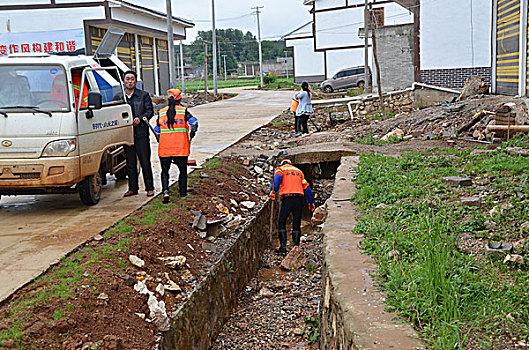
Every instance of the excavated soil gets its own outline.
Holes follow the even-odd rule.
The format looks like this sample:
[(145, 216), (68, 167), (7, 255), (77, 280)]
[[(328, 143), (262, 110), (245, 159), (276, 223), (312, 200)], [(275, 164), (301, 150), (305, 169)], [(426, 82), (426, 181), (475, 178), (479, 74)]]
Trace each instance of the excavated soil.
[[(145, 314), (148, 320), (147, 296), (141, 295), (125, 282), (127, 278), (133, 277), (146, 283), (152, 292), (159, 282), (166, 283), (168, 277), (181, 287), (182, 293), (165, 292), (164, 296), (158, 298), (165, 301), (168, 314), (176, 312), (196, 286), (233, 238), (223, 236), (208, 240), (199, 237), (196, 230), (191, 227), (194, 216), (190, 210), (201, 210), (209, 221), (227, 217), (218, 208), (228, 208), (231, 214), (244, 216), (252, 212), (239, 206), (235, 206), (230, 200), (256, 202), (258, 207), (266, 191), (255, 184), (255, 177), (235, 159), (222, 159), (220, 164), (197, 171), (190, 178), (190, 196), (182, 199), (173, 195), (170, 210), (165, 209), (158, 198), (145, 206), (144, 210), (133, 213), (118, 230), (104, 233), (98, 240), (91, 241), (57, 265), (41, 278), (19, 291), (0, 310), (0, 333), (9, 328), (16, 336), (3, 340), (0, 344), (8, 348), (59, 348), (68, 349), (95, 348), (152, 349), (155, 345), (158, 331), (154, 325), (135, 314)], [(158, 257), (184, 255), (187, 259), (186, 266), (180, 270), (169, 269)], [(130, 253), (145, 260), (145, 266), (140, 269), (129, 264)], [(205, 250), (201, 244), (214, 242), (215, 249)]]

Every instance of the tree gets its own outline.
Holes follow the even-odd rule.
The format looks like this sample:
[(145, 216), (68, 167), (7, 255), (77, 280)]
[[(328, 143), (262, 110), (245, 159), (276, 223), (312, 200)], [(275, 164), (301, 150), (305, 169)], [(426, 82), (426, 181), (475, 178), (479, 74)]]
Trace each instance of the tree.
[[(252, 61), (258, 61), (258, 45), (256, 37), (249, 31), (245, 33), (238, 29), (229, 28), (227, 29), (216, 29), (217, 46), (218, 50), (217, 54), (226, 55), (226, 65), (228, 73), (236, 72), (238, 67), (238, 63)], [(186, 57), (186, 61), (196, 66), (204, 65), (205, 60), (204, 53), (204, 42), (208, 43), (209, 66), (210, 72), (212, 69), (212, 61), (211, 57), (212, 51), (212, 45), (211, 41), (212, 35), (212, 30), (207, 31), (199, 31), (197, 36), (193, 42), (189, 45), (185, 45), (184, 49)], [(284, 45), (283, 41), (262, 41), (263, 59), (274, 59), (277, 57), (284, 57)], [(289, 50), (288, 56), (291, 55)], [(223, 60), (218, 61), (223, 63)]]

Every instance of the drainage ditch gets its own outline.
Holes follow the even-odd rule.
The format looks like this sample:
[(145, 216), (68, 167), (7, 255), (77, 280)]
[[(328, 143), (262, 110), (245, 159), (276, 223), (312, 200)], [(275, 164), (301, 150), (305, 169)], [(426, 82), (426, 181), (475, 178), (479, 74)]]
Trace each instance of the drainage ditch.
[[(212, 349), (317, 349), (319, 336), (319, 308), (322, 292), (322, 236), (319, 228), (311, 225), (311, 214), (305, 207), (302, 219), (302, 248), (304, 256), (301, 268), (287, 272), (280, 267), (283, 258), (275, 254), (273, 247), (266, 249), (260, 259), (260, 269), (244, 288), (238, 297), (227, 321), (212, 344)], [(317, 194), (317, 205), (322, 205), (331, 194), (334, 183), (334, 176), (340, 162), (326, 162), (311, 164), (296, 164), (301, 169)], [(291, 219), (287, 225), (289, 249), (291, 242)]]
[[(273, 218), (274, 246), (277, 240), (276, 226), (277, 204), (272, 211), (269, 201), (248, 222), (231, 247), (226, 250), (218, 261), (208, 272), (204, 281), (200, 283), (190, 297), (173, 318), (170, 331), (165, 332), (160, 345), (161, 349), (279, 349), (287, 347), (297, 349), (316, 349), (318, 336), (318, 314), (322, 291), (321, 260), (322, 237), (319, 228), (313, 228), (310, 223), (310, 212), (304, 207), (302, 229), (302, 247), (305, 258), (301, 268), (293, 271), (284, 271), (280, 270), (281, 258), (274, 254), (269, 240), (270, 214)], [(316, 195), (316, 205), (322, 205), (332, 193), (334, 182), (334, 173), (340, 164), (337, 160), (333, 162), (296, 164), (303, 170)], [(291, 233), (291, 223), (287, 222), (287, 227)]]

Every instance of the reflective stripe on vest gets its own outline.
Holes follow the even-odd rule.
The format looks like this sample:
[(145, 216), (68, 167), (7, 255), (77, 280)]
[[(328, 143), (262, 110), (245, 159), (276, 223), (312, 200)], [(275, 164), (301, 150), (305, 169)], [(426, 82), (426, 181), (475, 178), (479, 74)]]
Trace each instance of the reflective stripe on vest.
[(279, 190), (280, 197), (289, 194), (298, 194), (303, 195), (305, 189), (309, 186), (305, 179), (304, 180), (304, 175), (301, 170), (289, 164), (278, 167), (274, 174), (280, 174), (282, 177), (282, 181), (280, 185), (280, 192)]
[(168, 120), (167, 113), (168, 107), (163, 108), (159, 113), (158, 121), (160, 128), (160, 136), (158, 152), (159, 157), (189, 156), (190, 152), (189, 124), (185, 120), (186, 108), (181, 106), (175, 106), (175, 122), (172, 129), (168, 125)]

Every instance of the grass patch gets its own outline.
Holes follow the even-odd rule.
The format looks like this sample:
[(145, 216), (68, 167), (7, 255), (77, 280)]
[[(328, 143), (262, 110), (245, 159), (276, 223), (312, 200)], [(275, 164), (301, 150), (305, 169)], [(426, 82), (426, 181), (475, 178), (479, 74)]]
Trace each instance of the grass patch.
[[(378, 263), (379, 277), (387, 294), (387, 304), (416, 327), (431, 349), (465, 348), (469, 342), (491, 349), (500, 348), (514, 339), (529, 339), (529, 297), (529, 270), (527, 265), (514, 266), (503, 264), (502, 259), (481, 259), (482, 249), (476, 252), (460, 250), (458, 244), (463, 235), (470, 235), (472, 239), (515, 241), (529, 237), (520, 227), (529, 217), (529, 162), (526, 158), (508, 155), (502, 151), (470, 157), (470, 150), (434, 150), (427, 153), (408, 153), (399, 158), (389, 157), (374, 154), (361, 156), (358, 176), (355, 182), (358, 190), (352, 199), (362, 210), (363, 214), (354, 231), (365, 236), (362, 246), (366, 254), (372, 255)], [(459, 197), (483, 191), (477, 188), (452, 188), (442, 182), (442, 177), (460, 175), (490, 179), (483, 206), (479, 208), (464, 208), (459, 205)], [(501, 215), (491, 217), (488, 210), (501, 203), (509, 203), (513, 206)], [(527, 257), (529, 252), (527, 244), (515, 252)], [(387, 206), (376, 209), (382, 203)]]
[[(371, 112), (366, 115), (365, 118), (371, 120), (384, 120), (382, 113), (380, 110), (376, 110), (376, 111)], [(386, 110), (386, 118), (384, 119), (390, 119), (394, 118), (396, 114), (393, 112), (389, 110)]]

